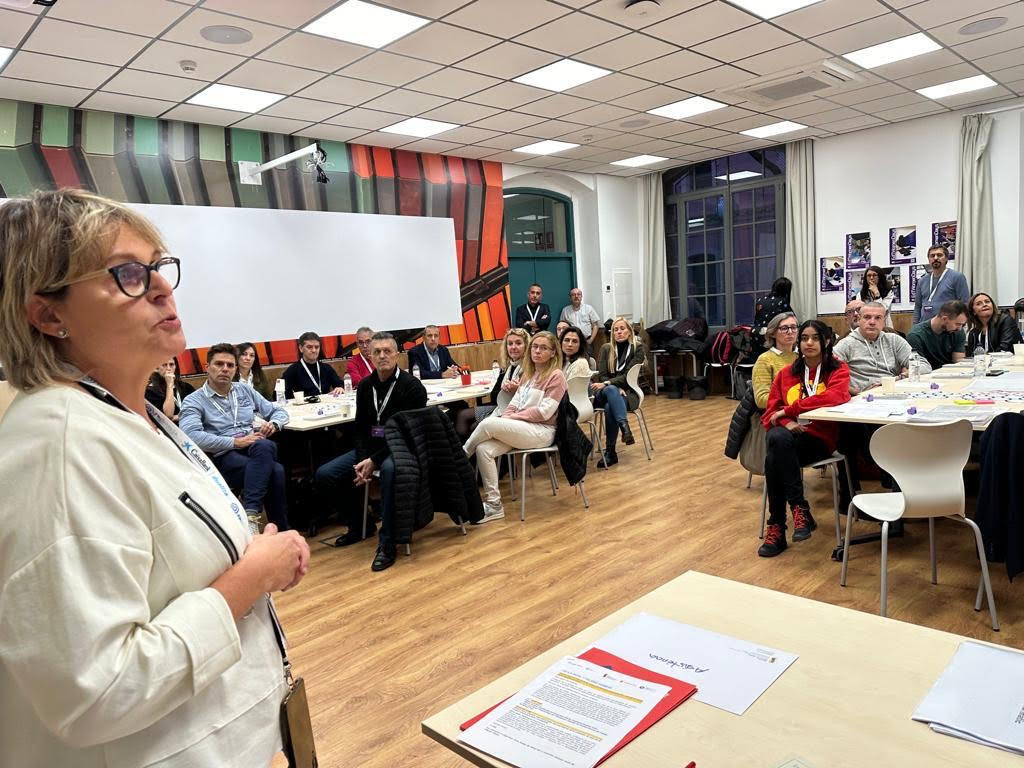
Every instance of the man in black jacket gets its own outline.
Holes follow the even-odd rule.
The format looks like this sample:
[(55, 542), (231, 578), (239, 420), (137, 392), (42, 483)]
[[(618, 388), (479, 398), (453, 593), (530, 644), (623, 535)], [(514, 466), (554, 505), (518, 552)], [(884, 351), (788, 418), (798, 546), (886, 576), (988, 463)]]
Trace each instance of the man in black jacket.
[(454, 362), (448, 349), (440, 343), (440, 329), (435, 325), (429, 325), (424, 328), (423, 337), (423, 342), (408, 351), (408, 366), (411, 373), (415, 372), (414, 366), (418, 367), (419, 378), (426, 379), (452, 378), (459, 375), (459, 366)]
[(551, 321), (551, 314), (548, 305), (541, 303), (542, 295), (542, 287), (535, 283), (529, 287), (527, 303), (518, 307), (515, 312), (514, 327), (523, 328), (532, 335), (538, 332), (547, 330)]
[[(399, 412), (426, 407), (427, 393), (421, 382), (398, 368), (398, 344), (389, 332), (374, 333), (371, 343), (371, 359), (377, 369), (361, 381), (357, 389), (354, 439), (355, 449), (319, 467), (316, 472), (315, 484), (322, 503), (329, 505), (332, 497), (346, 481), (352, 480), (356, 486), (366, 485), (376, 470), (380, 473), (380, 509), (381, 523), (378, 548), (371, 567), (373, 571), (382, 571), (395, 562), (396, 548), (394, 537), (394, 464), (385, 439), (384, 426), (390, 417)], [(361, 510), (350, 508), (348, 516), (348, 533), (337, 540), (336, 546), (344, 546), (361, 541)]]

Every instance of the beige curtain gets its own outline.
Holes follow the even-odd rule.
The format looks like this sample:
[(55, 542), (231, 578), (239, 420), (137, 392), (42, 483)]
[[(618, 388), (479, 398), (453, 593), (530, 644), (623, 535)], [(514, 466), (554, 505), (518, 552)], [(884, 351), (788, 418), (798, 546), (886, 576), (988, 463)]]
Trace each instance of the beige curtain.
[(661, 172), (654, 172), (640, 177), (640, 223), (643, 228), (641, 244), (642, 250), (643, 277), (642, 320), (646, 328), (671, 317), (667, 270), (664, 218), (664, 199)]
[(784, 275), (793, 282), (791, 304), (800, 320), (817, 317), (817, 287), (818, 275), (816, 251), (814, 171), (813, 142), (810, 138), (786, 144), (786, 190)]
[(964, 273), (972, 292), (980, 291), (997, 293), (991, 169), (988, 149), (994, 121), (990, 115), (973, 114), (963, 116), (960, 137), (958, 200), (958, 225), (955, 261), (950, 265)]

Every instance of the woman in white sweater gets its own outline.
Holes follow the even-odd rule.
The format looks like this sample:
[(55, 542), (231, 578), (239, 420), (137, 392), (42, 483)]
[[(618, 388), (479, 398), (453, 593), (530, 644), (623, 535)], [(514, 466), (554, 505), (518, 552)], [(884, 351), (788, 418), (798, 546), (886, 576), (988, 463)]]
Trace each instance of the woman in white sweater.
[(482, 420), (463, 447), (467, 455), (476, 455), (478, 468), (484, 485), (484, 522), (505, 517), (498, 482), (497, 458), (510, 450), (546, 447), (553, 443), (555, 432), (555, 422), (559, 405), (567, 387), (565, 377), (561, 369), (562, 357), (556, 337), (552, 333), (544, 331), (532, 336), (523, 366), (519, 385), (511, 401), (501, 414)]
[(251, 535), (243, 511), (210, 461), (144, 396), (146, 379), (157, 364), (184, 351), (185, 341), (172, 293), (178, 282), (179, 260), (167, 256), (159, 234), (143, 217), (120, 205), (85, 192), (44, 192), (0, 206), (0, 357), (12, 385), (20, 391), (0, 425), (0, 618), (0, 762), (22, 768), (134, 766), (267, 766), (282, 744), (278, 713), (287, 688), (269, 593), (297, 585), (308, 567), (308, 546), (295, 532)]
[(586, 355), (586, 342), (582, 331), (574, 326), (569, 326), (560, 334), (560, 342), (563, 359), (563, 371), (567, 380), (579, 376), (590, 377), (591, 371), (588, 359)]

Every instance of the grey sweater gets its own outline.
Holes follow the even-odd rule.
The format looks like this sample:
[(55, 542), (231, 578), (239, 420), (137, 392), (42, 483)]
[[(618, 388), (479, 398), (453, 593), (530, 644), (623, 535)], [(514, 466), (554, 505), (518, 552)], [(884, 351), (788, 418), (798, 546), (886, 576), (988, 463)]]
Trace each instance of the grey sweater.
[[(859, 392), (878, 383), (883, 376), (897, 376), (908, 366), (912, 349), (909, 343), (896, 333), (882, 333), (874, 342), (868, 342), (860, 333), (859, 329), (855, 329), (836, 344), (834, 351), (836, 356), (846, 362), (849, 368), (851, 388)], [(926, 360), (922, 357), (921, 373), (927, 373), (932, 370)]]

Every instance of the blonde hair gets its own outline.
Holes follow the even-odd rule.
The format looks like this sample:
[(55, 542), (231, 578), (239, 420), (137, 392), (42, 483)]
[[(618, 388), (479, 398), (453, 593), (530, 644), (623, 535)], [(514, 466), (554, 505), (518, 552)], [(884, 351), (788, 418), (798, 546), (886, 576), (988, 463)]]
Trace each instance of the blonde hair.
[(27, 198), (10, 200), (0, 207), (0, 359), (11, 385), (26, 392), (55, 383), (79, 380), (82, 376), (63, 356), (57, 339), (42, 333), (29, 322), (27, 307), (34, 295), (45, 295), (59, 301), (63, 298), (68, 285), (79, 277), (101, 269), (106, 265), (121, 228), (131, 229), (158, 250), (166, 251), (161, 235), (150, 222), (124, 205), (85, 191), (66, 189), (55, 191), (39, 191)]
[(617, 368), (618, 353), (617, 350), (618, 345), (614, 338), (614, 328), (617, 323), (621, 322), (626, 325), (629, 332), (629, 352), (631, 358), (636, 348), (636, 338), (632, 327), (625, 317), (619, 316), (614, 319), (610, 327), (609, 334), (609, 341), (607, 358), (609, 371), (614, 372)]
[(528, 350), (531, 339), (530, 335), (525, 329), (519, 328), (510, 328), (504, 337), (500, 353), (500, 359), (502, 368), (506, 370), (511, 362), (511, 359), (508, 354), (507, 341), (510, 336), (518, 336), (524, 341), (524, 358), (528, 356)]
[[(530, 381), (535, 375), (540, 383), (546, 382), (556, 370), (561, 371), (563, 363), (562, 353), (557, 339), (554, 334), (548, 331), (540, 331), (531, 338), (524, 356), (522, 366), (522, 381)], [(539, 339), (545, 339), (552, 347), (555, 353), (543, 369), (538, 370), (533, 362), (530, 348)]]

